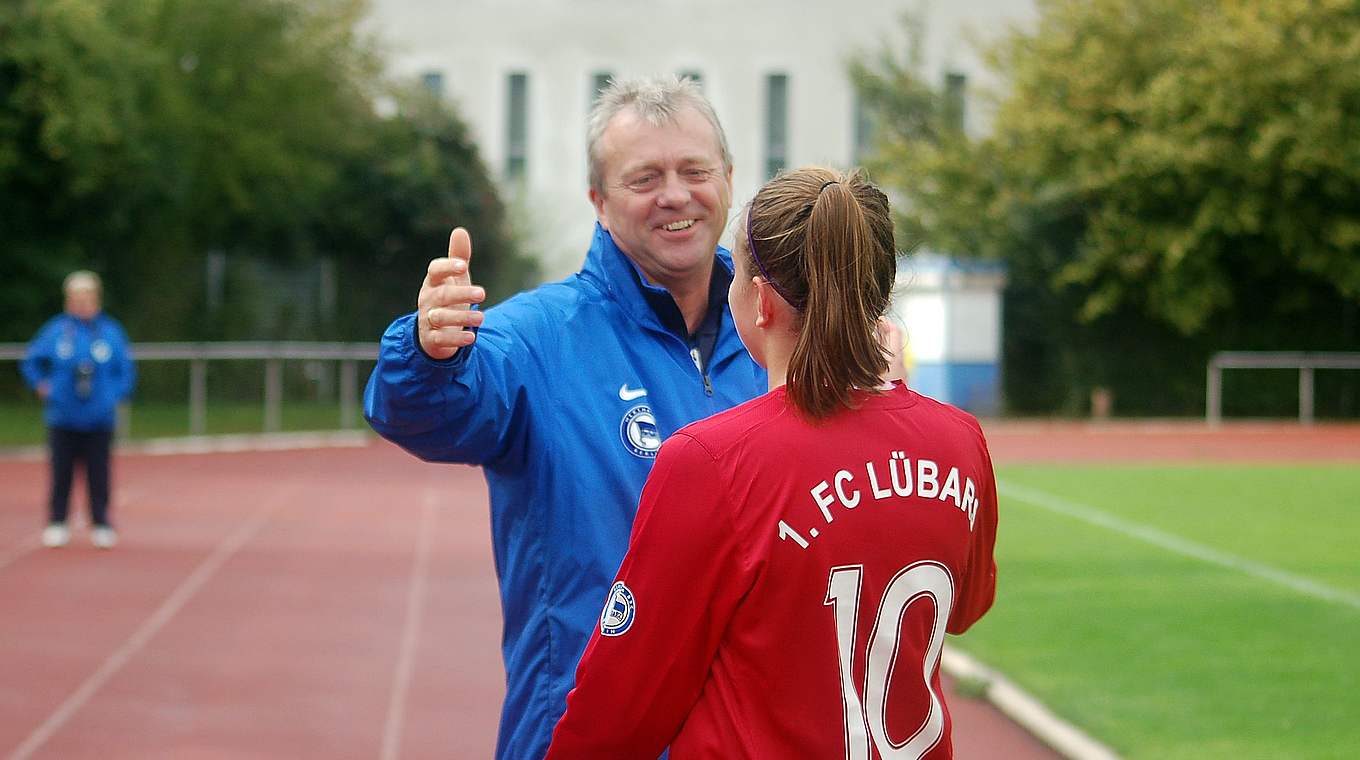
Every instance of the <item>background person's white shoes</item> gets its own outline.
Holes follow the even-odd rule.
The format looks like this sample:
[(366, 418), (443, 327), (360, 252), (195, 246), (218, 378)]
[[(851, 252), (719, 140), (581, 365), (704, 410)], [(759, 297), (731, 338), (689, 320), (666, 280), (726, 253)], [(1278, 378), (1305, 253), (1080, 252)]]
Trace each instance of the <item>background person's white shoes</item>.
[[(70, 529), (63, 523), (52, 523), (44, 528), (41, 538), (42, 546), (49, 548), (58, 548), (66, 546), (70, 540)], [(94, 527), (91, 533), (91, 543), (96, 547), (102, 549), (110, 549), (118, 544), (118, 535), (112, 527), (106, 526)]]
[(58, 523), (51, 523), (42, 531), (42, 543), (44, 547), (51, 548), (57, 548), (66, 546), (69, 542), (70, 538), (70, 533), (68, 528), (64, 524)]
[(101, 549), (111, 549), (118, 543), (118, 537), (116, 532), (113, 528), (106, 526), (101, 526), (93, 529), (91, 539), (94, 546)]

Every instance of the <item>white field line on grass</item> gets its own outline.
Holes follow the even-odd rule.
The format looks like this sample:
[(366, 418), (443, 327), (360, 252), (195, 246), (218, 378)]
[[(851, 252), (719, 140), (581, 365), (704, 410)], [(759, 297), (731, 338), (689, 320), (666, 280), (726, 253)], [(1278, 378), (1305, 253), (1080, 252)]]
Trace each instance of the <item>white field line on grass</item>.
[(94, 695), (156, 635), (164, 628), (233, 555), (253, 539), (281, 507), (291, 501), (294, 489), (277, 492), (244, 524), (221, 542), (144, 622), (138, 629), (39, 726), (9, 756), (8, 760), (26, 760), (56, 734)]
[(1273, 583), (1310, 598), (1339, 604), (1360, 610), (1360, 595), (1340, 589), (1260, 563), (1238, 557), (1147, 526), (1110, 515), (1090, 506), (1069, 501), (1046, 492), (1006, 482), (998, 482), (1002, 497), (1013, 498), (1064, 516), (1113, 531), (1180, 555), (1243, 573)]
[(406, 617), (385, 727), (380, 760), (395, 760), (399, 757), (408, 695), (419, 638), (423, 623), (430, 548), (440, 495), (433, 486), (426, 491), (418, 532), (415, 556), (412, 566)]

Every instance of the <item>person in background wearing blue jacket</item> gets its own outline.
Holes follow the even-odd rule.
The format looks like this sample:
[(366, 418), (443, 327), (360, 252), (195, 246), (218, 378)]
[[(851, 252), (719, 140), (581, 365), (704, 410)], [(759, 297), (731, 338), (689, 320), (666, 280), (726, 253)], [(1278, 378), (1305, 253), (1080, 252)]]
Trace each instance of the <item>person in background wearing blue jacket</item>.
[(597, 219), (593, 240), (579, 273), (518, 295), (484, 313), (474, 308), (486, 295), (469, 274), (472, 245), (465, 229), (452, 231), (447, 257), (432, 260), (419, 292), (416, 311), (396, 320), (383, 335), (378, 362), (365, 391), (365, 416), (376, 431), (425, 461), (480, 464), (489, 485), (493, 544), (504, 616), (503, 653), (507, 679), (496, 757), (521, 760), (543, 757), (625, 549), (641, 491), (662, 440), (680, 427), (764, 393), (767, 376), (743, 350), (726, 303), (733, 269), (729, 251), (718, 246), (731, 204), (732, 160), (714, 109), (691, 81), (666, 78), (611, 83), (591, 112), (588, 135), (589, 194)]
[(135, 371), (127, 336), (117, 320), (101, 312), (102, 281), (94, 272), (79, 270), (68, 275), (63, 284), (65, 312), (48, 321), (31, 341), (20, 369), (25, 379), (43, 401), (50, 450), (51, 480), (48, 523), (42, 535), (43, 545), (54, 548), (66, 545), (70, 537), (67, 521), (69, 499), (76, 461), (84, 462), (92, 527), (91, 539), (96, 547), (107, 549), (116, 545), (117, 535), (109, 518), (110, 456), (118, 403), (129, 396), (135, 384)]

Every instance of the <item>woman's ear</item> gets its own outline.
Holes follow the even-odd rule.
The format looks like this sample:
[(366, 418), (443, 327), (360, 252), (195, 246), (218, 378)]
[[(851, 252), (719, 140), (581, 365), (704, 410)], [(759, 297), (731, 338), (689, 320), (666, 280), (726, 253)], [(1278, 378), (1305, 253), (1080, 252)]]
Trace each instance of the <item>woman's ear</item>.
[(753, 277), (752, 281), (755, 292), (755, 306), (754, 310), (755, 326), (762, 328), (767, 328), (773, 323), (773, 299), (778, 297), (769, 283), (761, 277)]

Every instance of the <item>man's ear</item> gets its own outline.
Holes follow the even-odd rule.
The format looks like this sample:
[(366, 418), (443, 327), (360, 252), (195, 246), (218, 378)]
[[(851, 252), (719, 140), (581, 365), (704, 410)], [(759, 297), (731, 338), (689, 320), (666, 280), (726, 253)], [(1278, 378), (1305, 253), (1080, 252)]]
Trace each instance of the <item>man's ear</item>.
[(592, 187), (588, 192), (589, 200), (596, 210), (597, 218), (603, 228), (607, 230), (610, 228), (607, 220), (607, 215), (604, 208), (604, 203), (605, 199), (602, 193), (598, 192)]

